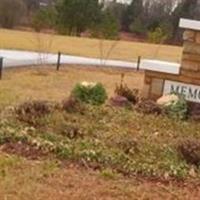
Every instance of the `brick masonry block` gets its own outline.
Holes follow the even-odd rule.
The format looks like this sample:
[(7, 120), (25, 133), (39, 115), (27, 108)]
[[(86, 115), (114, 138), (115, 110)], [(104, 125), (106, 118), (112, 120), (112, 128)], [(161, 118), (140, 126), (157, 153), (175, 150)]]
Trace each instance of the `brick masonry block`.
[(186, 41), (194, 42), (195, 40), (195, 35), (196, 35), (195, 31), (190, 30), (186, 30), (185, 32), (184, 30), (183, 36), (183, 40)]
[(188, 84), (200, 85), (200, 71), (196, 72), (195, 71), (187, 70), (182, 68), (181, 71), (180, 75), (175, 75), (166, 73), (158, 72), (147, 70), (145, 72), (145, 76), (147, 76), (150, 80), (151, 78), (151, 83), (149, 84), (144, 84), (144, 86), (141, 95), (145, 98), (155, 99), (155, 100), (161, 96), (162, 96), (162, 92), (164, 84), (164, 81), (167, 80), (182, 82)]
[(154, 78), (152, 79), (151, 90), (151, 94), (158, 96), (162, 96), (163, 87), (164, 83), (164, 80), (162, 79)]
[(150, 85), (148, 84), (144, 84), (142, 90), (141, 94), (143, 98), (149, 98), (150, 92)]
[(151, 84), (151, 80), (152, 81), (151, 77), (150, 77), (146, 75), (145, 74), (145, 79), (144, 80), (146, 84)]
[(195, 84), (200, 85), (200, 72), (196, 73), (198, 72), (193, 72), (185, 70), (182, 69), (180, 75), (174, 75), (166, 73), (155, 72), (151, 71), (148, 70), (146, 74), (149, 76), (153, 78), (156, 78), (160, 79), (176, 81), (183, 82), (190, 84)]
[(198, 44), (200, 44), (200, 32), (197, 32), (195, 38), (195, 42)]
[(200, 57), (200, 44), (192, 43), (194, 42), (184, 42), (183, 49), (183, 53), (187, 53), (199, 55)]
[(182, 58), (182, 60), (188, 60), (196, 62), (200, 62), (200, 55), (187, 53), (183, 53)]
[(197, 72), (200, 71), (200, 62), (198, 62), (187, 60), (183, 60), (181, 65), (182, 69), (188, 70), (189, 71), (193, 71)]
[(181, 78), (183, 82), (188, 82), (188, 78), (189, 80), (190, 83), (194, 83), (200, 85), (200, 71), (196, 72), (193, 71), (193, 72), (189, 70), (181, 69), (181, 74), (180, 78)]

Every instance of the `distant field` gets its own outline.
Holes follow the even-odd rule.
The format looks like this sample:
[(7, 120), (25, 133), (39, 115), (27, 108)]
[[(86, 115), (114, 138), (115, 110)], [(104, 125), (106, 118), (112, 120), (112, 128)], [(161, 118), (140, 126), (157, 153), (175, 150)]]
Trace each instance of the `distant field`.
[(90, 57), (101, 57), (103, 51), (104, 58), (105, 56), (113, 45), (115, 46), (114, 50), (110, 54), (109, 58), (116, 59), (135, 61), (138, 56), (141, 56), (145, 58), (158, 59), (169, 61), (179, 62), (181, 57), (182, 49), (181, 47), (165, 45), (156, 45), (152, 44), (131, 42), (119, 41), (117, 43), (113, 41), (103, 41), (102, 49), (101, 47), (100, 40), (96, 39), (81, 38), (64, 36), (47, 34), (41, 34), (30, 32), (17, 31), (13, 30), (0, 29), (0, 48), (11, 49), (29, 50), (38, 51), (43, 51), (56, 52), (60, 51), (66, 54), (83, 56)]

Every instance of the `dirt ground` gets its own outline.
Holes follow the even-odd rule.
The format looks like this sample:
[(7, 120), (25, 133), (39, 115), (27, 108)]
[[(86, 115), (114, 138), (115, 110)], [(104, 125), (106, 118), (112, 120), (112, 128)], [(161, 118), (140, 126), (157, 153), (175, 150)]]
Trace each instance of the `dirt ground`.
[(192, 183), (183, 183), (167, 182), (165, 183), (146, 179), (128, 178), (116, 175), (115, 177), (107, 177), (101, 173), (72, 164), (63, 164), (61, 168), (57, 169), (51, 162), (41, 163), (43, 161), (28, 161), (26, 160), (17, 165), (13, 165), (11, 170), (9, 170), (9, 175), (2, 177), (1, 175), (0, 186), (0, 199), (13, 200), (68, 200), (66, 199), (75, 200), (159, 200), (163, 199), (172, 200), (198, 200), (200, 195), (200, 186)]
[(129, 179), (117, 178), (114, 180), (107, 180), (94, 172), (81, 169), (73, 168), (67, 169), (63, 171), (65, 172), (54, 177), (49, 179), (46, 184), (48, 184), (49, 188), (43, 187), (44, 191), (40, 192), (47, 195), (43, 196), (43, 200), (45, 196), (48, 197), (48, 191), (50, 188), (51, 194), (51, 200), (56, 199), (62, 200), (66, 199), (77, 200), (81, 199), (82, 200), (127, 200), (150, 199), (154, 200), (161, 199), (194, 199), (192, 200), (199, 199), (200, 194), (199, 187), (185, 186), (180, 187), (173, 183), (163, 184), (158, 182), (144, 181), (139, 181), (135, 179)]

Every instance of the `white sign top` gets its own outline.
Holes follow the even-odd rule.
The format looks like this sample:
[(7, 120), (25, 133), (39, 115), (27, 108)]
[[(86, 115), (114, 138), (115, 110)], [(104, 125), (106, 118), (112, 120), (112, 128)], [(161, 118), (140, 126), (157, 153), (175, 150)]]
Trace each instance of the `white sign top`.
[(200, 21), (194, 20), (185, 19), (181, 18), (179, 23), (179, 27), (181, 28), (195, 30), (200, 31)]
[(183, 82), (178, 82), (166, 80), (164, 85), (164, 89), (163, 93), (164, 95), (174, 93), (182, 94), (188, 102), (189, 101), (197, 103), (200, 103), (200, 86), (196, 85), (181, 83)]
[(153, 71), (166, 73), (175, 74), (177, 75), (181, 73), (180, 72), (181, 64), (179, 63), (175, 63), (163, 61), (155, 60), (149, 60), (143, 59), (141, 60), (140, 69), (141, 69)]

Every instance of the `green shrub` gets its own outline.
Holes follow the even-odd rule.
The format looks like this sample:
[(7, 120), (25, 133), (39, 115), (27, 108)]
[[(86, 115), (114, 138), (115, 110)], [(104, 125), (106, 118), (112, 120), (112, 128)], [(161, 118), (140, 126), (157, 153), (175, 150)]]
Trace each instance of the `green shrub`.
[(165, 107), (165, 110), (168, 116), (172, 118), (183, 120), (187, 118), (188, 110), (188, 106), (186, 101), (184, 97), (180, 95), (179, 94), (179, 98), (178, 101), (175, 101)]
[(160, 44), (164, 43), (168, 38), (168, 34), (164, 32), (164, 30), (162, 28), (158, 27), (154, 30), (149, 32), (148, 33), (148, 38), (149, 42), (153, 43)]
[(48, 28), (52, 28), (54, 26), (55, 22), (55, 13), (54, 9), (49, 7), (44, 7), (46, 8), (41, 8), (33, 15), (32, 20), (32, 26), (35, 30), (35, 31), (39, 32), (43, 29)]
[(140, 18), (135, 19), (132, 23), (131, 23), (129, 27), (130, 31), (137, 34), (142, 34), (143, 36), (146, 32), (147, 31), (146, 28)]
[(80, 83), (77, 84), (72, 91), (72, 96), (76, 99), (81, 101), (82, 102), (89, 104), (95, 105), (99, 105), (103, 104), (106, 100), (107, 99), (107, 95), (106, 91), (104, 87), (101, 83), (90, 83), (84, 82), (80, 84)]
[(103, 39), (107, 39), (116, 40), (119, 38), (119, 26), (118, 22), (114, 16), (109, 11), (105, 11), (102, 15), (102, 17), (98, 24), (93, 26), (92, 25), (91, 32), (92, 37)]

